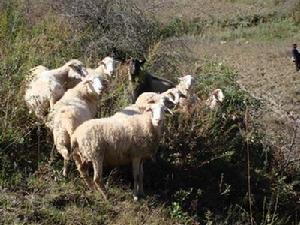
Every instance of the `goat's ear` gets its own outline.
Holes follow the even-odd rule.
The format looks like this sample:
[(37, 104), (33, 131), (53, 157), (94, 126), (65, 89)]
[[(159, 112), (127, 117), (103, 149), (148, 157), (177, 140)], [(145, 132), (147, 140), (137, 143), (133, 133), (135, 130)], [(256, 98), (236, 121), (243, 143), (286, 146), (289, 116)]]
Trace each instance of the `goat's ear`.
[(164, 107), (164, 111), (167, 113), (171, 113), (169, 114), (173, 115), (173, 113), (168, 107)]
[(139, 61), (140, 65), (143, 66), (143, 65), (146, 61), (145, 57), (144, 59), (140, 60)]
[(116, 47), (113, 47), (111, 53), (110, 51), (110, 55), (113, 59), (114, 58), (117, 56), (117, 51)]

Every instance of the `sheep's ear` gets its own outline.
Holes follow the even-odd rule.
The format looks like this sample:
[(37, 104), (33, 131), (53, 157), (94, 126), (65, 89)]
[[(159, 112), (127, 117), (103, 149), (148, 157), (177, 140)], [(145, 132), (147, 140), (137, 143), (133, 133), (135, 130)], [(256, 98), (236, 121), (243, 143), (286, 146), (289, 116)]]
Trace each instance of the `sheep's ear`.
[(126, 59), (125, 62), (126, 64), (130, 64), (130, 63), (132, 60), (131, 56), (130, 58)]
[(187, 95), (186, 95), (181, 92), (179, 92), (179, 97), (182, 98), (187, 98)]
[(104, 88), (107, 89), (109, 87), (109, 83), (108, 79), (102, 79), (101, 82)]
[(82, 81), (84, 85), (85, 84), (88, 83), (92, 81), (92, 79), (88, 78), (86, 79), (85, 79)]
[(149, 105), (145, 107), (145, 111), (152, 111), (152, 109), (151, 105)]
[(101, 62), (98, 62), (98, 66), (104, 65), (105, 68), (106, 66), (106, 65), (103, 61), (99, 61)]
[(147, 109), (147, 106), (143, 105), (139, 106), (138, 105), (138, 109), (141, 111), (147, 111), (148, 107)]
[(73, 64), (71, 64), (67, 66), (69, 66), (69, 67), (75, 70), (78, 70), (78, 67)]

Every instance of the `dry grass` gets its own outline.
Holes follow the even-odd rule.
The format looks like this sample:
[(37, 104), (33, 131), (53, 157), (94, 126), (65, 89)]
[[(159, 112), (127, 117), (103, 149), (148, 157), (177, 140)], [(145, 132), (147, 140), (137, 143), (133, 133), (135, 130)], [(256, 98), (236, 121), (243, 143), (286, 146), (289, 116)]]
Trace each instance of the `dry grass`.
[(110, 202), (105, 202), (98, 193), (86, 190), (85, 186), (77, 176), (69, 180), (63, 179), (58, 171), (53, 171), (50, 166), (44, 163), (28, 181), (14, 190), (0, 189), (2, 194), (0, 197), (0, 224), (67, 224), (71, 225), (78, 224), (151, 224), (171, 225), (177, 223), (168, 214), (166, 210), (161, 203), (155, 203), (154, 199), (143, 200), (139, 202), (134, 202), (131, 193), (131, 188), (119, 183), (120, 180), (116, 182), (110, 190)]
[(165, 24), (169, 22), (173, 19), (177, 17), (190, 20), (224, 20), (232, 18), (239, 16), (244, 16), (256, 14), (266, 14), (274, 12), (276, 8), (273, 3), (273, 0), (264, 1), (254, 0), (240, 1), (218, 0), (169, 0), (161, 1), (152, 0), (148, 1), (136, 1), (138, 6), (144, 10), (145, 12), (153, 15), (160, 21)]
[[(144, 1), (137, 1), (145, 11), (167, 24), (176, 16), (194, 23), (204, 20), (216, 22), (206, 27), (201, 35), (183, 35), (179, 31), (177, 36), (159, 41), (149, 47), (147, 69), (156, 74), (172, 79), (183, 74), (195, 74), (198, 85), (195, 89), (202, 102), (212, 89), (221, 87), (225, 92), (227, 98), (220, 111), (210, 112), (198, 105), (200, 111), (195, 111), (192, 116), (175, 114), (175, 119), (167, 118), (165, 132), (157, 158), (158, 162), (145, 165), (145, 188), (147, 196), (137, 203), (132, 200), (131, 174), (119, 169), (120, 176), (112, 177), (109, 187), (110, 201), (106, 204), (98, 194), (88, 191), (75, 171), (68, 180), (63, 178), (57, 168), (61, 168), (61, 160), (57, 159), (50, 167), (44, 162), (48, 157), (51, 145), (47, 142), (45, 131), (41, 133), (41, 143), (38, 139), (39, 133), (32, 127), (31, 141), (25, 136), (14, 134), (19, 126), (11, 125), (11, 129), (3, 131), (7, 136), (11, 132), (13, 137), (20, 137), (12, 150), (10, 143), (0, 143), (0, 147), (5, 147), (0, 168), (3, 176), (0, 185), (0, 224), (175, 224), (249, 224), (248, 203), (253, 199), (253, 211), (257, 224), (298, 224), (299, 207), (296, 206), (299, 194), (298, 178), (286, 176), (279, 167), (271, 165), (275, 161), (269, 155), (268, 149), (263, 146), (259, 135), (243, 130), (245, 107), (253, 102), (233, 83), (235, 78), (232, 68), (236, 70), (239, 85), (253, 96), (265, 101), (265, 107), (260, 111), (256, 121), (265, 130), (279, 157), (294, 159), (299, 155), (299, 138), (295, 137), (293, 130), (296, 126), (286, 112), (294, 111), (299, 114), (299, 74), (294, 72), (294, 66), (289, 58), (290, 42), (300, 42), (298, 27), (293, 26), (285, 28), (289, 23), (280, 23), (274, 27), (272, 21), (264, 27), (249, 23), (238, 25), (237, 29), (222, 26), (228, 21), (258, 14), (264, 16), (274, 12), (282, 6), (273, 4), (273, 0), (262, 1), (258, 0), (186, 0)], [(15, 80), (33, 64), (46, 62), (55, 65), (70, 55), (80, 56), (90, 62), (100, 54), (96, 47), (92, 57), (84, 50), (89, 42), (79, 42), (75, 37), (74, 45), (78, 51), (70, 52), (64, 50), (59, 54), (47, 56), (43, 55), (27, 64), (26, 70), (18, 71), (24, 61), (20, 60), (16, 68), (8, 70), (15, 75), (7, 87), (17, 87)], [(5, 105), (16, 109), (12, 112), (18, 119), (18, 125), (29, 121), (26, 110), (9, 103), (17, 88), (10, 92), (5, 92)], [(100, 116), (108, 115), (125, 103), (120, 96), (124, 93), (120, 89), (117, 94), (102, 103), (107, 106)], [(245, 169), (245, 143), (250, 144), (251, 162), (251, 195), (246, 186), (247, 173)], [(12, 63), (25, 54), (21, 52), (11, 56)], [(44, 32), (44, 24), (38, 30), (43, 38), (48, 36)], [(56, 45), (68, 35), (48, 43)], [(55, 24), (49, 21), (54, 30), (64, 31)], [(12, 115), (6, 109), (7, 123)], [(24, 52), (31, 52), (20, 44)], [(96, 22), (100, 13), (95, 12)], [(226, 22), (218, 25), (218, 20)], [(125, 40), (125, 44), (135, 44)], [(29, 47), (34, 46), (29, 40)], [(188, 22), (182, 26), (190, 26)], [(5, 58), (0, 51), (0, 57)], [(142, 46), (147, 50), (149, 46)]]

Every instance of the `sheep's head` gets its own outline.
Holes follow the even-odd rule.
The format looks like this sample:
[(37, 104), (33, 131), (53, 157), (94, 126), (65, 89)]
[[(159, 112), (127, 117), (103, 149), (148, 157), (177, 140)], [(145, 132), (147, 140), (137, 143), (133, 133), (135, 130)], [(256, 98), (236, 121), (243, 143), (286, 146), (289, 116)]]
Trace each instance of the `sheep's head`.
[(177, 106), (179, 103), (181, 98), (187, 98), (187, 96), (182, 93), (179, 89), (175, 88), (172, 88), (174, 89), (170, 89), (173, 91), (169, 91), (166, 96), (171, 103), (172, 101), (173, 106)]
[(153, 126), (156, 127), (160, 126), (164, 118), (164, 112), (165, 108), (164, 104), (158, 103), (156, 104), (152, 104), (146, 108), (146, 111), (151, 111), (152, 115), (151, 117), (151, 121)]
[(103, 68), (104, 74), (110, 76), (110, 77), (113, 76), (114, 73), (118, 63), (118, 61), (114, 60), (112, 57), (108, 56), (106, 57), (101, 61), (98, 64), (99, 67), (103, 66)]
[(107, 80), (106, 80), (99, 76), (95, 76), (93, 77), (89, 77), (83, 82), (88, 85), (88, 91), (91, 93), (96, 93), (94, 94), (99, 95), (105, 90), (107, 86)]
[(156, 127), (161, 126), (164, 119), (165, 112), (168, 112), (172, 114), (172, 113), (169, 108), (166, 107), (165, 104), (166, 99), (164, 97), (160, 99), (158, 103), (148, 105), (146, 108), (146, 111), (151, 111), (152, 113), (151, 121), (153, 126)]
[(207, 100), (206, 101), (206, 105), (211, 109), (215, 109), (217, 106), (218, 101), (219, 103), (223, 102), (225, 97), (221, 89), (215, 89), (211, 94)]
[(223, 102), (225, 97), (221, 89), (215, 89), (212, 93), (216, 98), (219, 102)]
[(81, 78), (87, 76), (87, 71), (82, 62), (76, 59), (73, 59), (69, 61), (64, 65), (68, 67), (69, 67), (69, 71), (68, 75), (70, 78), (83, 79)]
[(180, 77), (179, 80), (179, 84), (178, 86), (180, 90), (183, 94), (187, 94), (188, 92), (192, 87), (195, 83), (195, 80), (193, 76), (191, 75), (185, 75), (187, 76)]

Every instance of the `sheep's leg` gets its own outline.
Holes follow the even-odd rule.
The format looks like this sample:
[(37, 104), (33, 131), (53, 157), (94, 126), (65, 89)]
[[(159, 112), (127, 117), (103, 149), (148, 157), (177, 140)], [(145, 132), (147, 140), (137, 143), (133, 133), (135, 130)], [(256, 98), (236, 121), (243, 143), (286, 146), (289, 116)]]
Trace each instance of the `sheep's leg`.
[(143, 160), (140, 161), (140, 164), (139, 173), (140, 171), (139, 176), (139, 190), (138, 194), (139, 196), (143, 196), (144, 195), (143, 186)]
[(84, 181), (88, 187), (92, 190), (96, 189), (95, 188), (94, 184), (90, 178), (89, 177), (87, 171), (87, 165), (84, 163), (82, 161), (80, 157), (81, 156), (75, 153), (73, 154), (73, 158), (75, 162), (78, 172), (79, 170), (80, 176), (80, 177), (84, 179)]
[(63, 174), (63, 176), (67, 176), (68, 165), (69, 157), (69, 153), (67, 148), (63, 145), (58, 145), (57, 147), (57, 151), (61, 154), (64, 159)]
[(53, 144), (52, 147), (50, 154), (50, 159), (49, 163), (51, 164), (54, 160), (54, 154), (55, 148), (55, 144)]
[(64, 177), (66, 177), (68, 172), (69, 166), (69, 160), (68, 159), (64, 159), (63, 174)]
[(133, 172), (134, 184), (134, 200), (136, 201), (138, 200), (138, 196), (140, 192), (140, 164), (141, 160), (138, 158), (134, 159), (133, 158), (132, 165)]
[(70, 144), (69, 136), (66, 131), (63, 131), (59, 129), (54, 129), (53, 131), (53, 135), (54, 143), (58, 152), (60, 153), (64, 160), (63, 172), (63, 176), (67, 176), (68, 169), (68, 165), (70, 158), (69, 148)]
[(96, 160), (98, 159), (92, 161), (94, 172), (94, 183), (96, 187), (101, 194), (106, 201), (107, 199), (106, 190), (104, 185), (103, 182), (102, 178), (103, 162), (103, 157), (101, 157), (101, 159)]
[(53, 109), (55, 102), (56, 102), (54, 97), (52, 95), (50, 98), (50, 110)]

